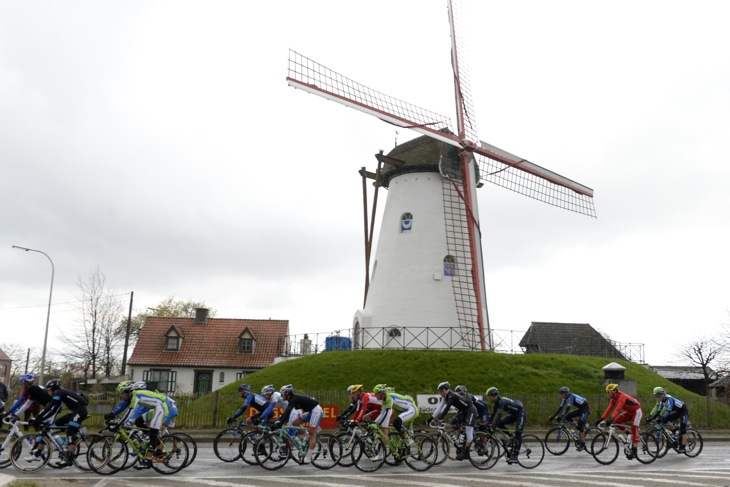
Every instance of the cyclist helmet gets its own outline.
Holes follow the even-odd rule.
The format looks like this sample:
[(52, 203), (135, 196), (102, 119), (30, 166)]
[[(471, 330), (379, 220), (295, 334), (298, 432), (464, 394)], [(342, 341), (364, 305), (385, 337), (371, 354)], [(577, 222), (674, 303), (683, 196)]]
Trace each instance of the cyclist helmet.
[[(135, 383), (132, 381), (126, 381), (124, 387), (119, 391), (122, 392), (130, 393), (135, 390)], [(122, 385), (121, 383), (120, 386)]]
[(350, 392), (352, 393), (361, 392), (363, 391), (364, 387), (362, 384), (356, 384), (350, 387), (352, 387), (352, 388)]
[(274, 393), (275, 391), (275, 389), (273, 385), (267, 385), (263, 387), (261, 391), (261, 395), (270, 394)]
[(467, 390), (466, 386), (462, 385), (457, 385), (454, 390), (457, 394), (466, 393), (467, 391)]
[(373, 389), (373, 393), (375, 393), (386, 392), (387, 386), (386, 384), (377, 384)]
[(117, 387), (117, 391), (121, 393), (121, 392), (125, 392), (128, 386), (132, 384), (132, 382), (130, 381), (123, 381), (119, 383)]
[(618, 384), (611, 383), (606, 386), (605, 391), (608, 392), (614, 391), (618, 391)]
[(55, 390), (60, 389), (61, 384), (61, 380), (59, 379), (51, 379), (46, 383), (45, 388), (51, 390)]
[(134, 382), (131, 386), (132, 390), (143, 390), (147, 389), (147, 383), (143, 381), (136, 381), (138, 382)]
[(485, 393), (486, 396), (498, 396), (499, 394), (499, 390), (495, 387), (489, 387)]
[(36, 376), (32, 374), (24, 374), (20, 377), (19, 381), (21, 384), (26, 383), (32, 383), (36, 380)]
[(351, 385), (347, 387), (346, 391), (348, 394), (352, 393), (352, 392), (354, 385)]
[(240, 386), (239, 384), (238, 391), (240, 392), (244, 391), (248, 393), (249, 392), (251, 391), (251, 387), (250, 384), (241, 384)]
[(450, 390), (450, 386), (451, 387), (449, 382), (441, 382), (440, 384), (439, 382), (438, 389), (440, 391), (444, 390), (446, 391)]
[(294, 389), (292, 385), (290, 384), (289, 384), (281, 387), (280, 391), (280, 394), (286, 394), (284, 393), (293, 394)]
[(570, 391), (568, 387), (566, 386), (564, 386), (560, 388), (559, 393), (561, 394), (565, 393), (566, 394), (570, 393)]
[(665, 396), (666, 394), (666, 390), (661, 387), (655, 387), (653, 390), (653, 395), (658, 396)]

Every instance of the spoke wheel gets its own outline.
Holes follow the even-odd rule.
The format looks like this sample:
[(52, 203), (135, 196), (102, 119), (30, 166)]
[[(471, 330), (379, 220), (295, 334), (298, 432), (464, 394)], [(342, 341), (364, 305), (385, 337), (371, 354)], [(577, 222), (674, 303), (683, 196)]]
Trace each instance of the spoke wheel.
[(186, 468), (193, 463), (197, 455), (197, 444), (195, 440), (189, 435), (185, 433), (180, 432), (176, 432), (172, 434), (172, 435), (183, 440), (188, 448), (188, 459), (186, 465), (182, 468)]
[(519, 454), (517, 458), (518, 463), (524, 468), (529, 469), (535, 468), (541, 464), (545, 455), (545, 448), (541, 440), (536, 435), (528, 434), (523, 436)]
[(648, 464), (655, 461), (659, 454), (659, 444), (655, 436), (647, 432), (640, 433), (639, 440), (639, 444), (637, 448), (637, 460), (643, 464)]
[(351, 432), (342, 431), (335, 435), (342, 448), (342, 453), (338, 464), (343, 467), (350, 467), (354, 465), (354, 460), (352, 454), (354, 446), (357, 440), (357, 436)]
[(612, 463), (617, 459), (619, 452), (619, 444), (617, 439), (613, 436), (609, 437), (607, 433), (603, 432), (595, 436), (591, 443), (590, 448), (591, 454), (597, 462), (604, 465), (608, 465)]
[(337, 437), (328, 433), (319, 433), (317, 436), (316, 449), (312, 454), (312, 464), (317, 468), (325, 470), (333, 467), (339, 463), (343, 454), (342, 446)]
[(187, 465), (189, 450), (185, 441), (181, 438), (174, 435), (168, 435), (160, 439), (162, 447), (163, 456), (153, 458), (151, 462), (152, 468), (159, 473), (167, 475), (177, 473)]
[(237, 428), (230, 428), (222, 431), (218, 434), (214, 440), (213, 447), (215, 455), (221, 460), (228, 463), (233, 462), (239, 459), (240, 443), (242, 439), (242, 434)]
[(501, 455), (499, 443), (492, 435), (482, 432), (475, 432), (470, 449), (469, 462), (475, 467), (481, 470), (486, 470), (492, 468), (497, 462)]
[(267, 470), (277, 470), (283, 467), (290, 459), (293, 446), (288, 434), (281, 434), (277, 433), (265, 433), (255, 445), (254, 448), (257, 463)]
[(356, 467), (363, 472), (373, 472), (381, 468), (385, 461), (385, 457), (388, 451), (388, 449), (382, 440), (378, 439), (368, 435), (358, 438), (352, 450), (352, 454)]
[(429, 434), (413, 434), (413, 443), (410, 447), (406, 444), (405, 448), (410, 448), (405, 460), (406, 464), (412, 469), (416, 471), (425, 471), (431, 468), (437, 461), (439, 454), (439, 450), (437, 442)]
[[(50, 457), (55, 451), (46, 438), (40, 436), (40, 442), (36, 442), (36, 434), (29, 434), (17, 439), (13, 444), (10, 456), (11, 462), (16, 469), (23, 472), (35, 472), (41, 470), (49, 461)], [(44, 444), (43, 452), (37, 456), (39, 444)]]
[(11, 434), (9, 430), (3, 428), (0, 432), (0, 468), (5, 468), (11, 464), (10, 457), (14, 435)]
[(257, 465), (258, 463), (255, 453), (255, 444), (262, 438), (264, 433), (261, 431), (251, 431), (243, 437), (240, 443), (239, 450), (240, 458), (246, 463), (250, 465)]
[(567, 431), (566, 432), (562, 426), (551, 428), (546, 434), (544, 440), (545, 446), (550, 454), (558, 456), (564, 454), (570, 446), (571, 438)]
[(692, 428), (687, 428), (687, 442), (685, 450), (685, 454), (689, 457), (694, 457), (698, 456), (701, 452), (703, 448), (703, 440), (701, 435), (696, 429)]

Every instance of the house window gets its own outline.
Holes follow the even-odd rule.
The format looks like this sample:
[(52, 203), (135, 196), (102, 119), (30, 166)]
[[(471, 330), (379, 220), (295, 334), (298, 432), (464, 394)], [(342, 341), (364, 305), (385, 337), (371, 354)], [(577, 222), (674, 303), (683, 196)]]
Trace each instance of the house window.
[(150, 369), (143, 372), (143, 379), (151, 388), (155, 388), (161, 392), (170, 393), (174, 393), (176, 385), (176, 371), (159, 369)]
[(254, 343), (253, 339), (249, 338), (243, 338), (239, 340), (239, 348), (238, 352), (246, 354), (252, 354), (254, 349)]
[(405, 212), (401, 217), (400, 232), (402, 233), (411, 230), (412, 226), (413, 219), (413, 215), (411, 213)]
[(448, 255), (444, 257), (443, 264), (443, 272), (445, 276), (453, 276), (457, 275), (457, 267), (456, 260), (452, 255)]
[(171, 335), (167, 336), (165, 348), (165, 351), (179, 351), (180, 349), (180, 343), (181, 341), (179, 336), (175, 336)]
[(255, 351), (255, 347), (256, 343), (255, 338), (251, 331), (247, 327), (239, 336), (238, 353), (245, 354), (253, 354)]
[(245, 372), (239, 372), (237, 373), (236, 374), (236, 381), (240, 380), (247, 376), (247, 373)]
[(225, 381), (225, 374), (224, 372), (220, 372), (219, 377), (219, 383), (224, 383)]

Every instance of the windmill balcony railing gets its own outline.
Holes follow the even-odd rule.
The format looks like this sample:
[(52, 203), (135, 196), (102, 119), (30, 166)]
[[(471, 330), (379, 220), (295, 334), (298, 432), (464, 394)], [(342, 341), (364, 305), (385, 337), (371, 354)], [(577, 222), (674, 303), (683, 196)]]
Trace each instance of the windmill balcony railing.
[[(279, 345), (279, 356), (284, 357), (297, 357), (331, 351), (341, 351), (365, 349), (441, 350), (481, 350), (478, 331), (474, 330), (465, 330), (459, 327), (379, 327), (381, 328), (345, 329), (327, 332), (297, 334), (281, 337)], [(514, 354), (526, 353), (519, 344), (526, 331), (492, 329), (487, 334), (487, 350), (499, 353)], [(638, 363), (644, 363), (644, 344), (621, 343), (610, 341), (624, 356), (628, 360)], [(576, 353), (567, 351), (564, 353)]]

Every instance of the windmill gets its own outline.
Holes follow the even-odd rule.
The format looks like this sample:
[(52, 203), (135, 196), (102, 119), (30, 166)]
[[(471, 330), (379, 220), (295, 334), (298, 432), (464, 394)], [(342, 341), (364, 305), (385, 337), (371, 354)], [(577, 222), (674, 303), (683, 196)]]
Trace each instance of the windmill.
[(463, 17), (454, 0), (447, 0), (457, 123), (454, 131), (449, 118), (366, 87), (290, 49), (287, 83), (291, 86), (358, 110), (397, 126), (414, 130), (423, 136), (398, 146), (388, 154), (378, 153), (376, 172), (360, 171), (361, 175), (375, 179), (375, 199), (369, 232), (366, 216), (366, 270), (369, 274), (377, 189), (384, 186), (388, 191), (372, 273), (366, 277), (365, 306), (354, 315), (354, 336), (356, 348), (439, 348), (479, 350), (493, 349), (486, 299), (481, 240), (476, 191), (486, 181), (560, 208), (595, 217), (592, 189), (480, 140), (477, 136), (464, 54), (464, 43), (460, 27)]

